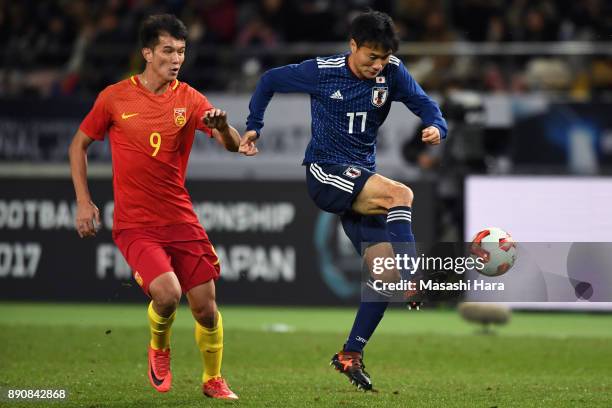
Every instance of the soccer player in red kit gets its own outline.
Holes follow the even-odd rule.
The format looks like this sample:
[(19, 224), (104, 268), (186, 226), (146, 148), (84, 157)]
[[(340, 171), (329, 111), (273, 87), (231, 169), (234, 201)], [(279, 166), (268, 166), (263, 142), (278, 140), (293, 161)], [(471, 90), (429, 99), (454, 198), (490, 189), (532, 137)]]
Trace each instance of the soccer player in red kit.
[(100, 221), (99, 211), (92, 201), (87, 184), (87, 148), (95, 140), (103, 140), (108, 131), (112, 154), (114, 201), (113, 239), (132, 269), (136, 281), (151, 299), (148, 310), (151, 338), (148, 350), (148, 376), (153, 387), (160, 392), (170, 391), (172, 377), (170, 366), (170, 331), (182, 293), (186, 294), (195, 321), (195, 338), (203, 360), (202, 390), (206, 396), (224, 399), (238, 399), (220, 374), (223, 346), (223, 324), (215, 299), (215, 282), (220, 272), (219, 260), (193, 209), (190, 197), (184, 185), (187, 164), (196, 129), (203, 131), (223, 145), (227, 150), (251, 156), (257, 152), (253, 143), (244, 143), (241, 147), (239, 133), (228, 124), (226, 113), (216, 108), (199, 92), (176, 78), (184, 60), (187, 29), (175, 16), (165, 14), (148, 17), (141, 26), (140, 36), (146, 67), (142, 73), (107, 87), (99, 95), (92, 109), (81, 124), (71, 144), (69, 153), (77, 203), (76, 228), (81, 237), (93, 236)]

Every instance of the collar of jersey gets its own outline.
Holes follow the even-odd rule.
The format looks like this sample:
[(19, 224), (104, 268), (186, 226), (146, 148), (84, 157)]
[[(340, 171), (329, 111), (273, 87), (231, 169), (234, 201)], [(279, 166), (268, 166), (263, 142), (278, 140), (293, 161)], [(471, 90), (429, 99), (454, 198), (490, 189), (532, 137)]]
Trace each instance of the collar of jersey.
[(178, 79), (176, 79), (171, 83), (163, 94), (158, 95), (153, 93), (144, 87), (141, 83), (137, 75), (132, 75), (129, 79), (130, 83), (148, 95), (159, 98), (164, 97), (171, 94), (178, 87), (179, 83)]

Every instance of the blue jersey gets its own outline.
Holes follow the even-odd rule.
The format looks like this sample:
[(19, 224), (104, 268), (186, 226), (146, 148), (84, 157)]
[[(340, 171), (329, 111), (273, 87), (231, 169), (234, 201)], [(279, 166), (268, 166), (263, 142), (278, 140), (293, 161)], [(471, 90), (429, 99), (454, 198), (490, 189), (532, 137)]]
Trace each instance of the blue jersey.
[(447, 126), (438, 106), (423, 90), (410, 75), (401, 61), (396, 56), (391, 56), (389, 62), (376, 78), (369, 80), (363, 80), (356, 77), (348, 66), (348, 53), (334, 56), (312, 59), (301, 63), (284, 66), (267, 71), (260, 80), (249, 104), (250, 113), (247, 120), (247, 130), (255, 130), (259, 133), (263, 125), (264, 112), (274, 93), (309, 93), (311, 98), (312, 137), (305, 154), (304, 163), (318, 163), (356, 165), (375, 171), (376, 138), (378, 130), (388, 115), (392, 101), (401, 101), (413, 112), (421, 118), (425, 125), (438, 127), (442, 138), (446, 138)]

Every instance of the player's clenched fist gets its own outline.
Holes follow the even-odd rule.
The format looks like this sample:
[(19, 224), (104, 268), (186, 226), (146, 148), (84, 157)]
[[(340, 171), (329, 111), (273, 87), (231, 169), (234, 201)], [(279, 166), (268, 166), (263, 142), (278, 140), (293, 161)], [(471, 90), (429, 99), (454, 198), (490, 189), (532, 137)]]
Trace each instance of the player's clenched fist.
[(97, 232), (96, 225), (101, 225), (99, 209), (90, 201), (85, 202), (77, 202), (77, 211), (75, 225), (78, 233), (81, 238), (85, 238), (95, 236)]
[(227, 113), (219, 109), (212, 109), (205, 112), (203, 118), (204, 123), (208, 128), (213, 129), (222, 130), (228, 127), (227, 118)]
[(256, 131), (251, 130), (246, 132), (242, 137), (240, 141), (239, 149), (238, 151), (243, 154), (247, 156), (252, 156), (258, 153), (258, 150), (256, 146), (256, 141), (258, 136)]
[(422, 130), (422, 141), (425, 143), (435, 145), (440, 144), (441, 139), (440, 132), (438, 128), (434, 126), (430, 126)]

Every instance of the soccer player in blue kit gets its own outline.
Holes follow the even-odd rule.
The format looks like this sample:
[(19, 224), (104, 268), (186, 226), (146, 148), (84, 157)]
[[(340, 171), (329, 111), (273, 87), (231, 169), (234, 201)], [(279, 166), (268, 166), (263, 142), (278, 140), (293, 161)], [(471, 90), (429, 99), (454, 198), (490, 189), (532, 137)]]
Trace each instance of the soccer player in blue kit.
[[(369, 11), (355, 18), (351, 24), (350, 35), (350, 53), (318, 58), (269, 70), (260, 79), (251, 100), (246, 132), (242, 140), (243, 150), (255, 144), (263, 125), (264, 112), (274, 93), (308, 93), (311, 99), (312, 138), (306, 150), (304, 162), (309, 195), (320, 209), (339, 215), (345, 232), (360, 255), (364, 257), (369, 266), (374, 253), (381, 253), (380, 244), (390, 248), (391, 254), (406, 251), (408, 256), (415, 256), (414, 239), (411, 228), (411, 208), (414, 196), (409, 187), (376, 173), (375, 162), (377, 131), (388, 115), (392, 101), (402, 102), (423, 121), (422, 142), (435, 145), (446, 137), (447, 126), (438, 106), (413, 79), (401, 61), (391, 54), (398, 49), (399, 41), (392, 20), (386, 13)], [(360, 389), (372, 390), (372, 382), (363, 365), (363, 349), (379, 323), (388, 305), (388, 293), (375, 290), (371, 282), (363, 288), (374, 292), (366, 300), (363, 295), (351, 332), (342, 350), (333, 356), (331, 364)]]

